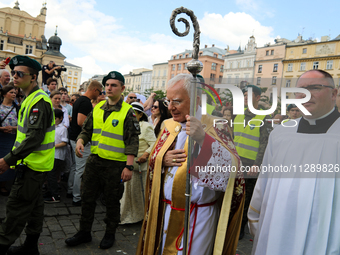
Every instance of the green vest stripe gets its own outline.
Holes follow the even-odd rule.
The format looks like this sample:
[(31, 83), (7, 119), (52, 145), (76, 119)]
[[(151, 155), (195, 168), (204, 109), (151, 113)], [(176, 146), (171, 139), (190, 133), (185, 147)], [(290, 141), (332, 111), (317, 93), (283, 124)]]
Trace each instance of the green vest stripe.
[(255, 141), (259, 141), (259, 137), (258, 137), (248, 134), (240, 132), (234, 132), (234, 136), (241, 136)]
[(115, 139), (123, 141), (123, 136), (121, 135), (119, 135), (111, 133), (104, 131), (102, 131), (101, 135), (106, 137)]
[(98, 145), (98, 148), (110, 151), (112, 152), (125, 153), (125, 148), (119, 148), (117, 147), (104, 144), (102, 144), (102, 143)]
[(92, 140), (91, 145), (96, 146), (98, 146), (99, 142), (100, 141), (93, 141)]
[(253, 151), (257, 153), (258, 149), (257, 147), (253, 147), (248, 145), (242, 144), (236, 142), (235, 145), (235, 146), (249, 150)]

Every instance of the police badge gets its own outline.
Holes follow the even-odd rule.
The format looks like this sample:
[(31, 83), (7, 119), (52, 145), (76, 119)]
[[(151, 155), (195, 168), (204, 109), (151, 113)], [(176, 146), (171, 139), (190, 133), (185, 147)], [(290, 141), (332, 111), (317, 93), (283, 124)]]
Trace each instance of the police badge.
[(112, 120), (112, 124), (114, 128), (115, 127), (118, 125), (119, 121), (117, 119), (113, 119), (115, 120)]
[(253, 130), (255, 128), (255, 124), (250, 124), (249, 127), (250, 125), (250, 130)]

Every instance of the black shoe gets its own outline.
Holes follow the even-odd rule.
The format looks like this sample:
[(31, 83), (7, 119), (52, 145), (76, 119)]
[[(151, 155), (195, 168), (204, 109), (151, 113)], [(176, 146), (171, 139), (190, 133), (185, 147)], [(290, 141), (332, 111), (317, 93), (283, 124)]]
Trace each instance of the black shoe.
[(66, 197), (69, 198), (73, 198), (73, 194), (71, 193), (67, 193)]
[(9, 247), (11, 246), (7, 245), (1, 245), (0, 243), (0, 255), (6, 255)]
[(76, 246), (83, 243), (87, 243), (92, 241), (92, 239), (91, 232), (80, 231), (72, 237), (65, 240), (65, 243), (70, 246)]
[(72, 205), (75, 206), (81, 206), (81, 200), (77, 202), (74, 202), (73, 200)]
[(8, 249), (7, 254), (8, 255), (38, 255), (40, 254), (38, 248), (38, 241), (40, 234), (34, 234), (32, 235), (27, 235), (24, 244), (20, 246), (12, 246)]
[(60, 200), (60, 196), (51, 196), (53, 197), (44, 198), (44, 202), (47, 203), (58, 203), (62, 200)]
[(103, 249), (107, 249), (113, 246), (115, 239), (115, 234), (111, 234), (105, 233), (105, 234), (100, 244), (100, 248)]

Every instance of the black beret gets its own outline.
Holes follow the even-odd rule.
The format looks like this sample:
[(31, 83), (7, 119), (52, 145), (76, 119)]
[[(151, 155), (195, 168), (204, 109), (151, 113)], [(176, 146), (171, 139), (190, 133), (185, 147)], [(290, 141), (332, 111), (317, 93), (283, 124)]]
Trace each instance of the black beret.
[(253, 89), (253, 93), (258, 94), (256, 95), (261, 95), (262, 92), (260, 88), (254, 85), (247, 85), (246, 87), (242, 89), (243, 94), (244, 93), (247, 92), (249, 87), (251, 87)]
[(10, 62), (9, 65), (12, 70), (13, 70), (15, 66), (26, 66), (38, 71), (42, 70), (41, 65), (39, 62), (34, 59), (27, 57), (28, 56), (16, 55), (18, 56), (13, 57)]
[(103, 78), (102, 83), (105, 86), (107, 80), (109, 79), (113, 79), (121, 81), (124, 85), (125, 84), (125, 80), (124, 76), (120, 73), (116, 71), (112, 71), (109, 73)]

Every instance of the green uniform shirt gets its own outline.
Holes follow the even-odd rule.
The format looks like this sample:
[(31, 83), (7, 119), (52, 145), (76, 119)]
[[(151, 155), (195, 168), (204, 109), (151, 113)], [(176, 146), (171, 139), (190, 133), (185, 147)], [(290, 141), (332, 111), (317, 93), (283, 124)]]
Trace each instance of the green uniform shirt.
[[(44, 99), (40, 99), (32, 108), (31, 112), (29, 113), (29, 117), (33, 116), (37, 116), (37, 118), (31, 118), (36, 119), (34, 122), (28, 121), (28, 129), (26, 134), (26, 138), (22, 141), (20, 145), (9, 153), (4, 157), (5, 162), (9, 165), (16, 165), (17, 161), (26, 157), (40, 146), (44, 139), (47, 127), (50, 127), (53, 116), (54, 116), (49, 103), (45, 102)], [(30, 94), (40, 89), (38, 86), (35, 86), (30, 93)], [(33, 109), (38, 109), (38, 113), (33, 113)], [(21, 107), (19, 111), (25, 111)]]
[[(266, 119), (270, 119), (272, 118), (268, 115), (263, 119), (264, 124), (260, 129), (260, 134), (259, 143), (260, 143), (257, 155), (255, 161), (247, 158), (241, 157), (241, 159), (244, 165), (251, 165), (249, 166), (255, 165), (260, 166), (262, 163), (263, 158), (266, 147), (268, 142), (269, 134), (272, 130), (272, 126), (271, 122), (266, 121)], [(256, 115), (250, 112), (248, 108), (245, 111), (245, 123), (247, 124), (250, 120), (256, 116)]]
[[(125, 146), (125, 155), (133, 155), (137, 158), (138, 151), (139, 139), (138, 135), (140, 134), (140, 130), (139, 123), (136, 118), (134, 110), (131, 108), (128, 112), (124, 121), (124, 131), (123, 138)], [(87, 117), (83, 125), (82, 130), (77, 139), (83, 139), (85, 145), (90, 141), (91, 141), (93, 129), (93, 110)], [(113, 111), (120, 111), (122, 105), (123, 99), (121, 99), (114, 105), (109, 105), (107, 100), (101, 107), (102, 110), (104, 110), (104, 122)], [(138, 128), (137, 130), (136, 125)]]

